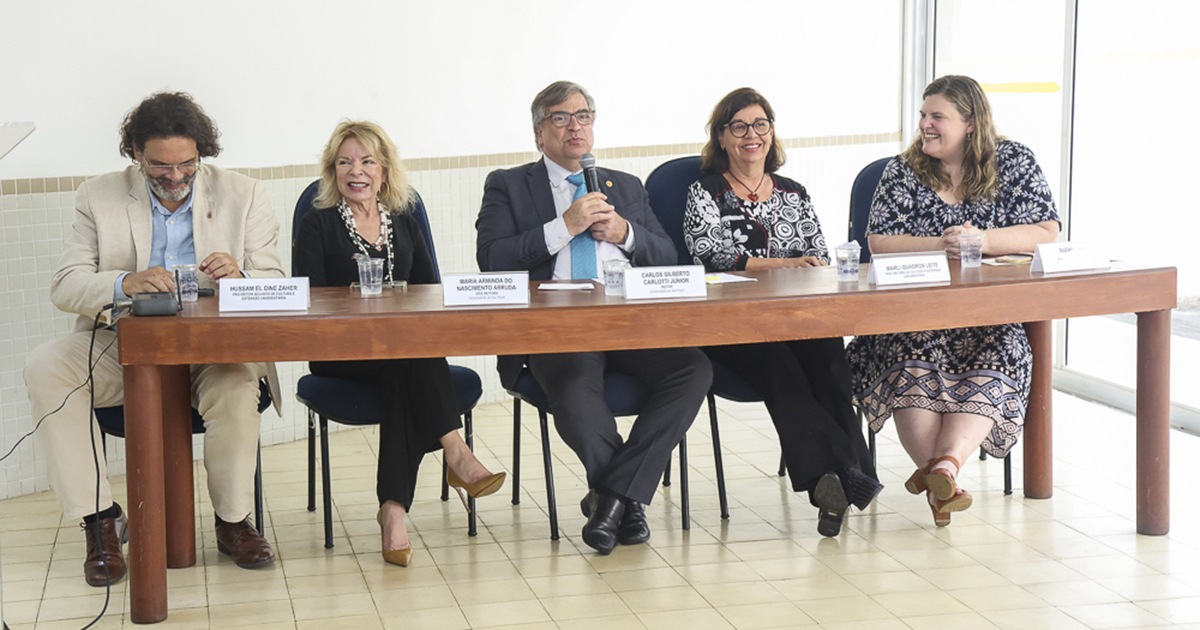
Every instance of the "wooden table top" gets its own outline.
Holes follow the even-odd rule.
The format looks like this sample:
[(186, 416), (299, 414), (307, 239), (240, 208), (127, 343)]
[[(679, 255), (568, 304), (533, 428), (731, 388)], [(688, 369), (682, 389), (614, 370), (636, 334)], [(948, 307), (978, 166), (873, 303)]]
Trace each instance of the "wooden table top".
[(877, 288), (867, 285), (867, 264), (858, 283), (838, 283), (834, 267), (744, 272), (759, 281), (708, 286), (708, 298), (629, 301), (605, 296), (602, 286), (590, 291), (538, 291), (532, 282), (530, 305), (489, 307), (443, 307), (441, 285), (413, 285), (366, 299), (348, 288), (316, 288), (311, 291), (311, 309), (300, 313), (219, 314), (216, 297), (188, 304), (178, 317), (128, 317), (120, 323), (120, 357), (124, 365), (326, 360), (479, 355), (713, 345), (897, 332), (1169, 309), (1176, 306), (1176, 271), (1172, 266), (1033, 277), (1025, 265), (960, 270), (953, 262), (949, 285)]

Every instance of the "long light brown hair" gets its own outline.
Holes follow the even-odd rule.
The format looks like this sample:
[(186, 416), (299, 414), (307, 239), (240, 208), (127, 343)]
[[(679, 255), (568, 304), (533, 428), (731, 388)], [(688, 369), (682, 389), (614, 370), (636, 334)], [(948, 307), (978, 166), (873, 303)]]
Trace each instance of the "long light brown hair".
[(358, 140), (368, 152), (378, 160), (387, 176), (380, 190), (379, 199), (389, 212), (405, 212), (414, 199), (414, 192), (400, 163), (397, 149), (384, 130), (373, 122), (343, 120), (335, 129), (322, 155), (321, 162), (321, 179), (314, 205), (318, 208), (326, 208), (336, 206), (342, 198), (337, 185), (336, 165), (337, 155), (343, 142), (352, 137)]
[[(963, 173), (959, 191), (964, 201), (992, 199), (997, 192), (996, 144), (1005, 138), (997, 135), (989, 103), (980, 85), (972, 78), (960, 75), (946, 75), (935, 80), (924, 90), (923, 99), (938, 94), (953, 103), (964, 121), (973, 121), (975, 128), (967, 140), (962, 165)], [(920, 183), (935, 190), (946, 190), (952, 187), (951, 178), (942, 167), (941, 161), (924, 153), (922, 136), (918, 135), (902, 156)]]

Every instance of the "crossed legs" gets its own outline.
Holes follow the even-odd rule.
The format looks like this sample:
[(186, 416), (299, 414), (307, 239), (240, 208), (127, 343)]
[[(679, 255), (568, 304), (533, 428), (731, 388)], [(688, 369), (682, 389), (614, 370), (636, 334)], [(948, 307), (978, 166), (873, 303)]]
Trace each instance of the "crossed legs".
[(925, 489), (926, 484), (924, 480), (936, 475), (949, 478), (954, 486), (954, 492), (948, 497), (938, 498), (932, 491), (926, 493), (934, 512), (938, 524), (949, 524), (948, 512), (970, 506), (969, 494), (957, 487), (955, 481), (959, 471), (957, 465), (967, 460), (984, 440), (993, 428), (994, 421), (984, 416), (965, 413), (950, 413), (944, 414), (920, 408), (893, 409), (898, 435), (902, 445), (922, 473), (922, 483), (909, 487), (911, 492), (915, 486), (918, 492)]

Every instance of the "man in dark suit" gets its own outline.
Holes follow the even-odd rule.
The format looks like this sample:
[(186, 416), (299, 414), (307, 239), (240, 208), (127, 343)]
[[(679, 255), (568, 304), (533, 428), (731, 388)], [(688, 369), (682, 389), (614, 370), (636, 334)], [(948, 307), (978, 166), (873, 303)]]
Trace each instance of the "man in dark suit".
[[(525, 364), (546, 392), (559, 434), (577, 454), (586, 468), (590, 491), (580, 505), (588, 521), (582, 530), (585, 543), (606, 555), (618, 544), (638, 544), (650, 538), (643, 505), (650, 503), (672, 451), (692, 424), (711, 382), (711, 365), (697, 348), (662, 349), (571, 353), (500, 357), (497, 365), (504, 386), (512, 387)], [(628, 260), (634, 266), (675, 265), (676, 250), (652, 212), (646, 190), (634, 175), (597, 168), (602, 192), (585, 192), (579, 159), (593, 147), (594, 99), (578, 84), (561, 81), (544, 88), (531, 106), (534, 135), (544, 159), (530, 164), (492, 172), (487, 179), (477, 227), (477, 260), (481, 271), (529, 271), (531, 280), (596, 278), (604, 260)], [(652, 392), (626, 439), (622, 438), (603, 396), (603, 373), (609, 369), (629, 374), (646, 384)]]

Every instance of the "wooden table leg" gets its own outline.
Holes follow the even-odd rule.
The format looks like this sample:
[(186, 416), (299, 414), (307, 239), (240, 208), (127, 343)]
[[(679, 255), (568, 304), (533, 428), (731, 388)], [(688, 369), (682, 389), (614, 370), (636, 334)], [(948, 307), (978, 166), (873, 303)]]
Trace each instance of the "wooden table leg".
[(1048, 499), (1053, 493), (1052, 402), (1053, 337), (1051, 321), (1042, 321), (1024, 324), (1032, 351), (1032, 377), (1031, 388), (1023, 432), (1024, 446), (1024, 493), (1027, 498)]
[(157, 623), (167, 618), (167, 593), (164, 496), (161, 377), (158, 366), (135, 365), (124, 367), (124, 387), (127, 430), (126, 444), (128, 511), (130, 533), (127, 560), (128, 564), (131, 616), (134, 623)]
[(1170, 370), (1171, 310), (1138, 313), (1137, 391), (1136, 398), (1137, 424), (1137, 532), (1146, 535), (1166, 535), (1169, 530)]
[(191, 419), (192, 411), (190, 397), (190, 370), (188, 365), (160, 367), (162, 376), (163, 408), (163, 450), (165, 483), (166, 549), (167, 567), (172, 568), (181, 568), (194, 566), (196, 562), (195, 511)]

